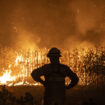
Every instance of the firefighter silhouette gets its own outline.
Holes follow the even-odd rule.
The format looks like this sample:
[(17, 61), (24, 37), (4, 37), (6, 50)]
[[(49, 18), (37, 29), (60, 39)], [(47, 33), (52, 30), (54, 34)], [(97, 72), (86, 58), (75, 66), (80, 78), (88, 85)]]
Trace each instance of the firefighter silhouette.
[[(59, 49), (55, 48), (51, 48), (48, 53), (47, 56), (50, 60), (51, 63), (47, 64), (45, 64), (45, 65), (34, 70), (33, 71), (31, 74), (31, 75), (35, 81), (39, 82), (44, 85), (45, 89), (44, 98), (44, 105), (64, 105), (65, 101), (65, 93), (66, 89), (68, 89), (74, 87), (76, 85), (77, 85), (79, 79), (75, 73), (67, 66), (63, 64), (60, 63), (59, 58), (61, 57), (61, 53)], [(65, 83), (65, 77), (69, 77), (71, 81), (69, 85), (66, 86)], [(44, 76), (45, 78), (45, 80), (43, 80), (39, 77)]]

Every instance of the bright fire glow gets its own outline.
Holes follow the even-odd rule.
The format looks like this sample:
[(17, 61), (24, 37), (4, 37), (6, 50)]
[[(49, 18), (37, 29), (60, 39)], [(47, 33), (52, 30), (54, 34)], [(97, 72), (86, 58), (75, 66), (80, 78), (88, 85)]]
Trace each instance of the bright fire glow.
[[(17, 54), (13, 64), (9, 64), (8, 69), (6, 70), (4, 69), (5, 72), (4, 72), (2, 76), (0, 76), (0, 85), (6, 85), (11, 86), (15, 85), (13, 86), (24, 85), (32, 85), (36, 86), (41, 84), (38, 83), (29, 83), (29, 81), (27, 81), (27, 77), (29, 80), (30, 76), (30, 75), (32, 71), (35, 67), (35, 63), (34, 65), (35, 62), (38, 68), (38, 63), (41, 63), (42, 57), (41, 53), (39, 53), (35, 52), (36, 55), (32, 55), (32, 49), (29, 53), (28, 51), (28, 54), (24, 56), (23, 54)], [(12, 67), (17, 68), (22, 70), (17, 70), (19, 71), (18, 74), (19, 75), (16, 75), (12, 76), (11, 74), (13, 71), (13, 69), (11, 69)]]
[[(14, 58), (10, 64), (10, 62), (6, 63), (7, 61), (7, 59), (11, 59), (12, 58), (8, 58), (11, 56), (13, 57), (13, 55), (12, 54), (6, 59), (3, 58), (3, 61), (4, 63), (0, 65), (5, 65), (7, 66), (2, 66), (2, 68), (0, 68), (0, 69), (4, 70), (2, 71), (3, 73), (1, 77), (0, 75), (0, 85), (14, 86), (23, 85), (35, 85), (33, 86), (41, 85), (33, 80), (30, 74), (31, 74), (32, 70), (37, 68), (45, 64), (49, 63), (49, 61), (47, 57), (46, 56), (47, 50), (45, 49), (43, 50), (37, 50), (39, 51), (33, 50), (23, 51), (17, 52), (14, 56)], [(64, 51), (63, 50), (61, 60), (60, 58), (61, 63), (68, 65), (74, 72), (76, 72), (79, 77), (79, 85), (89, 85), (94, 80), (91, 78), (97, 79), (95, 74), (92, 78), (88, 75), (90, 74), (86, 74), (85, 70), (89, 68), (87, 67), (90, 65), (102, 56), (102, 53), (104, 57), (105, 55), (105, 50), (101, 49), (101, 50), (89, 49), (75, 49), (77, 50), (69, 51)], [(71, 81), (67, 80), (68, 83)], [(104, 64), (105, 62), (103, 62), (103, 66)], [(89, 62), (86, 61), (90, 60), (89, 61)], [(1, 60), (2, 62), (2, 59)]]
[(19, 56), (17, 56), (15, 62), (15, 66), (17, 66), (19, 62), (25, 61), (24, 60), (21, 54), (20, 56)]
[(8, 82), (15, 81), (16, 80), (15, 76), (11, 76), (11, 71), (6, 70), (4, 74), (2, 74), (4, 75), (0, 77), (0, 83), (3, 84), (7, 84)]

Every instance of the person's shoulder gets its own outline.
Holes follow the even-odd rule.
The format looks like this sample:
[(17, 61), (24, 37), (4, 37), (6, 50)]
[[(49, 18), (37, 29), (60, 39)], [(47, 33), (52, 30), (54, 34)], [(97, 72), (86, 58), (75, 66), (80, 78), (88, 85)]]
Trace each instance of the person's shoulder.
[(63, 67), (68, 67), (68, 66), (64, 64), (59, 64)]
[(66, 69), (70, 69), (68, 68), (70, 67), (64, 64), (60, 64), (61, 67)]
[(45, 65), (41, 66), (47, 68), (50, 67), (50, 64), (44, 64)]

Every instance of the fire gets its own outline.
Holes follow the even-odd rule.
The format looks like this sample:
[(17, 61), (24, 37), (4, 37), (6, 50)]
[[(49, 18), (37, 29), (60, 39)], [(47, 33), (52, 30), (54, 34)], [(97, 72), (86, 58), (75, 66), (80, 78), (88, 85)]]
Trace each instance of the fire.
[[(42, 49), (44, 50), (37, 50), (39, 51), (34, 50), (30, 50), (24, 51), (22, 50), (17, 52), (15, 56), (14, 54), (14, 59), (10, 62), (7, 63), (7, 59), (9, 60), (11, 55), (13, 58), (13, 53), (7, 58), (2, 60), (2, 58), (0, 60), (4, 62), (0, 62), (1, 65), (0, 66), (1, 67), (0, 69), (4, 71), (3, 72), (2, 76), (0, 76), (0, 85), (16, 86), (21, 85), (32, 85), (36, 86), (41, 84), (38, 83), (33, 81), (33, 80), (30, 74), (31, 74), (32, 70), (41, 66), (45, 64), (49, 63), (49, 61), (47, 57), (46, 56), (48, 50), (46, 49)], [(84, 49), (76, 49), (72, 51), (62, 51), (62, 55), (61, 60), (60, 58), (61, 63), (68, 65), (74, 72), (76, 72), (80, 79), (79, 85), (89, 85), (93, 80), (92, 80), (94, 77), (94, 81), (95, 79), (99, 78), (97, 76), (92, 74), (93, 77), (92, 77), (88, 76), (91, 74), (87, 73), (86, 72), (90, 65), (93, 66), (92, 64), (96, 62), (97, 59), (100, 60), (101, 55), (102, 56), (105, 56), (105, 49), (86, 49), (82, 48)], [(105, 61), (101, 62), (103, 61), (98, 61), (100, 64), (105, 65)], [(67, 82), (70, 82), (68, 79)], [(95, 78), (96, 76), (97, 78)]]
[(16, 77), (15, 76), (11, 76), (11, 72), (13, 71), (10, 71), (6, 70), (4, 74), (2, 74), (4, 75), (0, 77), (0, 84), (7, 84), (9, 82), (17, 80), (16, 79)]
[[(39, 53), (35, 51), (33, 54), (32, 50), (31, 50), (28, 52), (27, 53), (25, 56), (23, 53), (16, 53), (16, 56), (13, 63), (11, 65), (10, 63), (7, 70), (3, 68), (3, 71), (5, 71), (1, 77), (0, 75), (0, 84), (3, 85), (13, 86), (24, 85), (32, 85), (36, 86), (41, 84), (34, 82), (36, 83), (31, 83), (27, 80), (29, 79), (29, 81), (31, 77), (30, 75), (33, 69), (38, 67), (40, 65), (37, 64), (42, 63), (42, 59), (44, 59), (41, 54), (43, 53), (39, 52)], [(15, 71), (17, 67), (18, 71), (17, 75), (11, 75), (14, 69)], [(37, 67), (35, 67), (36, 65)]]
[(15, 62), (15, 66), (18, 66), (19, 62), (23, 62), (24, 60), (22, 56), (22, 55), (18, 56), (17, 55)]

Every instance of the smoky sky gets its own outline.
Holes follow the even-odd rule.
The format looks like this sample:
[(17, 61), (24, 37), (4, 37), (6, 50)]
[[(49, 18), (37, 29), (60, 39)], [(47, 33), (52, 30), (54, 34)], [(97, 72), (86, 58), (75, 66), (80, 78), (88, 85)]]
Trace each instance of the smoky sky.
[(64, 48), (68, 48), (82, 46), (98, 46), (105, 45), (104, 41), (105, 35), (105, 1), (103, 0), (0, 0), (0, 45), (10, 47), (23, 46), (27, 47), (27, 43), (30, 45), (36, 45), (39, 47), (50, 47), (54, 46)]

